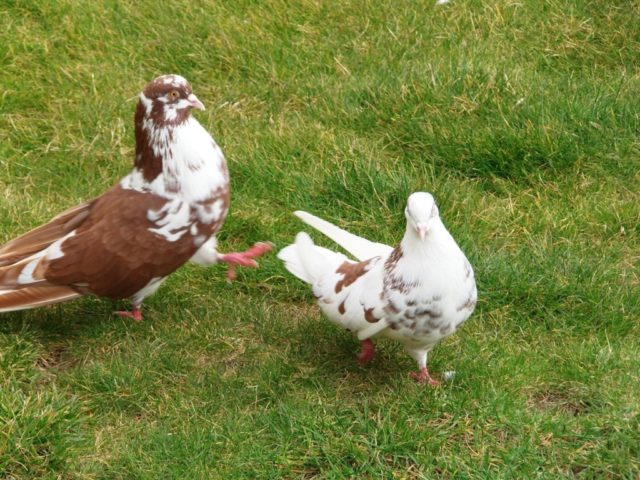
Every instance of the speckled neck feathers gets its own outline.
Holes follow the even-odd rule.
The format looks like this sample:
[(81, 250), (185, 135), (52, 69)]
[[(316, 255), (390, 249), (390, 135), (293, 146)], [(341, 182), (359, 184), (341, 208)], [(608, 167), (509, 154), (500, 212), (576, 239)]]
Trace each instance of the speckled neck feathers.
[(141, 191), (148, 191), (167, 198), (171, 198), (177, 195), (191, 203), (204, 201), (223, 190), (228, 190), (229, 176), (224, 156), (216, 143), (195, 118), (188, 114), (179, 114), (170, 120), (155, 114), (155, 107), (149, 107), (142, 98), (136, 111), (135, 122), (136, 153), (134, 170), (121, 183), (123, 188)]
[(165, 144), (173, 141), (173, 133), (174, 125), (166, 124), (162, 117), (162, 113), (159, 108), (152, 107), (152, 111), (148, 113), (142, 99), (138, 103), (135, 114), (135, 140), (136, 144), (135, 153), (135, 167), (141, 171), (145, 180), (150, 183), (154, 181), (158, 175), (162, 174), (163, 160), (161, 147)]

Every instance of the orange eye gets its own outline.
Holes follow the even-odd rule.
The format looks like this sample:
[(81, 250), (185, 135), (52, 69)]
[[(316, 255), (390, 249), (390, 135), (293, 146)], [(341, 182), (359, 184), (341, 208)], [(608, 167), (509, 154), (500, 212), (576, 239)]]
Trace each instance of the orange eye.
[(172, 90), (169, 94), (170, 99), (174, 100), (178, 98), (179, 96), (179, 92), (176, 90)]

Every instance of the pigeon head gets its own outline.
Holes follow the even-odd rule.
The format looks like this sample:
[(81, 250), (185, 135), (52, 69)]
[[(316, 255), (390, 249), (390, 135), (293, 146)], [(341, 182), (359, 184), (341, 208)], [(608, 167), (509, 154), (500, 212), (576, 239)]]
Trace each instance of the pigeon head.
[(424, 240), (432, 227), (434, 222), (439, 216), (439, 212), (432, 195), (426, 192), (415, 192), (409, 196), (405, 210), (405, 214), (407, 221), (407, 228), (415, 231), (420, 238), (420, 240)]
[(170, 144), (174, 139), (174, 130), (188, 126), (190, 119), (197, 123), (190, 115), (193, 108), (204, 110), (204, 106), (194, 94), (188, 81), (180, 75), (164, 75), (156, 78), (148, 84), (140, 94), (135, 116), (135, 130), (136, 146), (135, 165), (143, 174), (146, 181), (151, 183), (163, 170), (163, 163), (171, 154)]
[(185, 78), (179, 75), (163, 75), (156, 78), (148, 84), (140, 94), (140, 103), (144, 110), (145, 116), (160, 125), (165, 124), (173, 125), (181, 123), (188, 119), (192, 108), (202, 110), (206, 109), (193, 92), (189, 83)]

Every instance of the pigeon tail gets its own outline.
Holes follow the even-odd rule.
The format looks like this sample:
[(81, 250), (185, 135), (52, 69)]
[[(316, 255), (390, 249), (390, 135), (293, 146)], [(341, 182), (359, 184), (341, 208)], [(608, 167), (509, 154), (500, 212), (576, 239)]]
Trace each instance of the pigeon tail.
[(350, 233), (326, 221), (307, 212), (301, 211), (295, 211), (294, 214), (301, 220), (319, 231), (331, 239), (360, 261), (367, 260), (376, 256), (386, 256), (393, 250), (390, 246), (383, 244), (374, 242)]
[(306, 233), (301, 232), (296, 236), (295, 243), (284, 248), (276, 256), (283, 261), (287, 270), (295, 276), (306, 283), (313, 284), (317, 276), (312, 273), (308, 271), (308, 267), (304, 264), (307, 263), (303, 259), (305, 255), (315, 256), (313, 249), (314, 245), (311, 239)]
[(28, 257), (10, 265), (0, 267), (0, 312), (7, 312), (28, 309), (65, 301), (81, 296), (79, 292), (72, 288), (67, 286), (51, 284), (44, 278), (42, 264), (46, 251)]
[(0, 312), (8, 312), (29, 309), (66, 301), (82, 296), (83, 295), (69, 287), (63, 286), (46, 285), (44, 286), (34, 286), (16, 289), (4, 290), (0, 290)]
[(0, 291), (7, 290), (17, 289), (37, 284), (47, 282), (42, 275), (42, 269), (40, 265), (45, 252), (40, 253), (6, 266), (0, 266)]
[(333, 268), (346, 258), (343, 255), (315, 245), (309, 235), (304, 232), (301, 232), (296, 235), (295, 243), (284, 248), (277, 255), (285, 264), (285, 268), (296, 277), (309, 284), (313, 284), (329, 269)]
[(285, 268), (292, 274), (306, 283), (313, 284), (312, 280), (305, 271), (299, 258), (298, 247), (296, 244), (292, 244), (285, 247), (278, 252), (277, 257), (284, 262)]

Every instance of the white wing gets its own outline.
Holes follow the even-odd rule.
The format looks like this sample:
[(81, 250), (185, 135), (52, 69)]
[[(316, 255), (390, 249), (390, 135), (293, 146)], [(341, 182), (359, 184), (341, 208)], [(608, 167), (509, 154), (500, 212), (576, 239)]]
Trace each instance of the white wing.
[(330, 223), (307, 212), (301, 211), (297, 211), (293, 213), (304, 222), (313, 227), (334, 241), (360, 261), (367, 260), (373, 257), (379, 256), (385, 258), (390, 254), (393, 248), (387, 245), (370, 241), (350, 233)]
[(290, 272), (310, 285), (321, 309), (331, 321), (358, 334), (359, 339), (369, 338), (389, 326), (382, 312), (383, 306), (379, 296), (383, 286), (382, 276), (385, 261), (377, 256), (369, 261), (355, 262), (343, 255), (315, 245), (307, 233), (299, 232), (294, 243), (282, 249), (278, 255)]
[[(384, 259), (381, 259), (374, 268), (373, 268), (362, 277), (362, 282), (359, 288), (359, 302), (361, 306), (361, 316), (365, 320), (356, 331), (358, 339), (362, 341), (376, 335), (389, 326), (384, 311), (384, 303), (381, 299), (381, 293), (383, 289)], [(366, 311), (370, 311), (370, 318), (377, 319), (374, 323), (367, 321)]]

